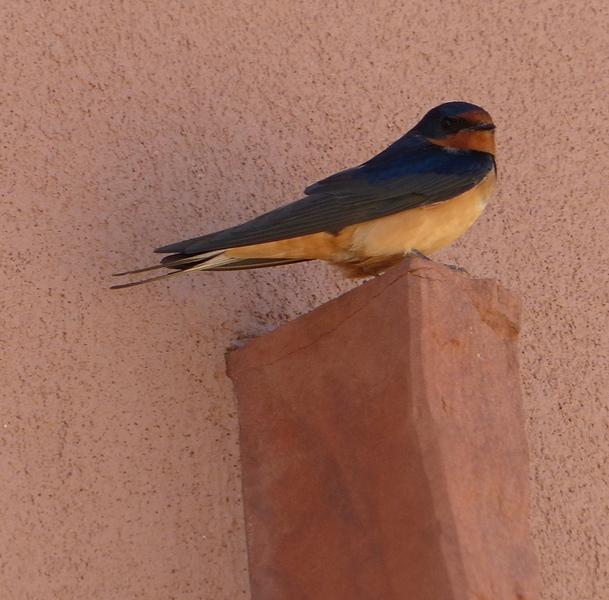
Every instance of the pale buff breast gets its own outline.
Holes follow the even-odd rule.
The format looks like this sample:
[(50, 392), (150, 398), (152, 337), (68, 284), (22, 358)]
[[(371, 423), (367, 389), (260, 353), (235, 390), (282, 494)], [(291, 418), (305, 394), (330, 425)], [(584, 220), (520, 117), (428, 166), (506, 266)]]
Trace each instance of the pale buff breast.
[(354, 254), (364, 257), (377, 256), (389, 256), (407, 253), (414, 249), (426, 255), (431, 254), (449, 244), (469, 229), (484, 209), (494, 189), (496, 178), (494, 169), (483, 181), (474, 188), (453, 199), (427, 206), (409, 210), (372, 221), (353, 227), (351, 249)]
[(337, 235), (325, 232), (248, 246), (227, 249), (223, 254), (225, 258), (264, 258), (317, 259), (328, 260), (337, 264), (346, 262), (353, 263), (376, 257), (391, 257), (408, 254), (413, 248), (424, 254), (431, 254), (456, 239), (470, 227), (482, 212), (492, 193), (495, 182), (495, 174), (493, 170), (476, 188), (450, 200), (427, 206), (408, 210), (382, 218), (346, 227)]

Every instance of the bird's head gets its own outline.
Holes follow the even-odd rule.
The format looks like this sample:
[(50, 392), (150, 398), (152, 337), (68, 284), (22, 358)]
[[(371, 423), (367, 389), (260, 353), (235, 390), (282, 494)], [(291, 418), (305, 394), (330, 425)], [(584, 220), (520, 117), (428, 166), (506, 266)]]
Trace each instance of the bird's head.
[(495, 154), (494, 124), (490, 115), (479, 106), (465, 102), (448, 102), (431, 109), (411, 131), (411, 133), (421, 136), (431, 143), (451, 149), (464, 149), (475, 150)]

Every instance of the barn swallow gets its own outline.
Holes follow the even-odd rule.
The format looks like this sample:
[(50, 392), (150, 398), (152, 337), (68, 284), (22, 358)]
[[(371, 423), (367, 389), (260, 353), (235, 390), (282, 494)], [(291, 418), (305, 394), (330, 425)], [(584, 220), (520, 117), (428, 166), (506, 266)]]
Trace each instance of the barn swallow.
[(489, 114), (479, 106), (464, 102), (448, 102), (431, 109), (414, 128), (377, 155), (358, 166), (341, 171), (307, 187), (304, 198), (277, 208), (237, 226), (158, 248), (154, 252), (171, 254), (154, 266), (116, 274), (121, 275), (137, 274), (165, 267), (174, 271), (159, 276), (112, 287), (122, 288), (197, 270), (223, 271), (275, 266), (317, 259), (325, 260), (339, 267), (348, 278), (366, 277), (379, 274), (409, 256), (431, 254), (453, 241), (470, 227), (482, 212), (492, 193), (496, 178), (494, 124)]

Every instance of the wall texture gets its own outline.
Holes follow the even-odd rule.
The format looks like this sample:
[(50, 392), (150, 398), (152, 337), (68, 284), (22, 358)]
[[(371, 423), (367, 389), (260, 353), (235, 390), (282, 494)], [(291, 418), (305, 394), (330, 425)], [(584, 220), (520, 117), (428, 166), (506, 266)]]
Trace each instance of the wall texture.
[(532, 459), (533, 529), (542, 562), (546, 599), (607, 598), (609, 586), (609, 329), (607, 322), (609, 278), (609, 213), (607, 209), (609, 4), (601, 0), (564, 2), (397, 0), (324, 2), (139, 0), (106, 2), (5, 0), (0, 7), (1, 234), (0, 353), (0, 584), (7, 598), (63, 598), (230, 599), (248, 597), (234, 398), (223, 360), (226, 348), (277, 326), (351, 287), (326, 265), (306, 264), (255, 272), (199, 274), (126, 291), (109, 292), (112, 271), (148, 263), (156, 246), (232, 224), (299, 196), (306, 183), (364, 160), (404, 133), (429, 107), (452, 98), (476, 102), (490, 111), (498, 125), (500, 190), (478, 224), (439, 258), (466, 266), (474, 276), (494, 276), (524, 299), (525, 311), (521, 364)]

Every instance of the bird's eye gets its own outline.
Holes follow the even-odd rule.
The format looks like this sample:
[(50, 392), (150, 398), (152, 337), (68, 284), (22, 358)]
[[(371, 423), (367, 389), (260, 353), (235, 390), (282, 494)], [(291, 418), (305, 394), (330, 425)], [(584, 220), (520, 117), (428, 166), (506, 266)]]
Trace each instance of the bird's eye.
[(457, 119), (454, 117), (445, 117), (440, 121), (440, 125), (444, 131), (449, 131), (454, 130), (457, 123)]

